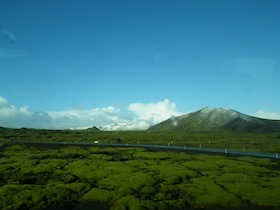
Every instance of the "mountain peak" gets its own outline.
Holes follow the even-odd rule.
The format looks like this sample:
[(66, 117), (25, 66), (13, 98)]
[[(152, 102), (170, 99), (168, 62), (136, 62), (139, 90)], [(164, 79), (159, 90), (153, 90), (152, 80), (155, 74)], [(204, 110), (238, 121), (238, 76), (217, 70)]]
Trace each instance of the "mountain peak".
[(200, 110), (200, 111), (205, 113), (213, 111), (215, 108), (209, 107), (204, 107), (204, 108)]
[(234, 110), (227, 108), (221, 107), (217, 108), (209, 107), (205, 107), (199, 111), (206, 112), (211, 112), (215, 111), (222, 112), (236, 112)]
[(216, 123), (213, 121), (220, 121), (220, 123), (228, 121), (238, 116), (239, 114), (239, 117), (244, 118), (242, 115), (235, 111), (231, 109), (225, 108), (212, 108), (206, 107), (196, 112), (200, 117), (201, 118), (205, 118), (203, 119), (210, 122), (208, 123)]

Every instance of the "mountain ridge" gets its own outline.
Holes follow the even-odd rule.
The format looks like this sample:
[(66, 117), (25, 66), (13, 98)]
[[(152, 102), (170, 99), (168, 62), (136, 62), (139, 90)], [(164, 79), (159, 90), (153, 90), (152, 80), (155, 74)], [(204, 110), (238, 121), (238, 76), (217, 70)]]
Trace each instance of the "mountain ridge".
[(148, 130), (156, 130), (179, 131), (196, 131), (200, 132), (207, 131), (222, 131), (255, 132), (280, 132), (280, 120), (272, 120), (259, 118), (247, 115), (237, 111), (231, 109), (225, 108), (214, 108), (206, 107), (199, 110), (188, 114), (175, 117), (169, 119), (160, 123), (150, 127)]

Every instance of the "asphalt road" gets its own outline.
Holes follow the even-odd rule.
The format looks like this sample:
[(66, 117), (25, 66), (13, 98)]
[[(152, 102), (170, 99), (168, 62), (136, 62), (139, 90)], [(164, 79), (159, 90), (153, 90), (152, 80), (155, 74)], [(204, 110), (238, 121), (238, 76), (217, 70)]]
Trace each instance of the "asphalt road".
[(214, 148), (191, 147), (183, 146), (169, 146), (165, 145), (147, 144), (134, 144), (116, 143), (108, 144), (110, 143), (105, 143), (97, 142), (99, 143), (87, 142), (50, 142), (28, 141), (20, 141), (4, 140), (0, 140), (0, 147), (4, 145), (4, 143), (22, 144), (38, 146), (45, 146), (49, 145), (56, 146), (54, 145), (61, 146), (88, 146), (109, 147), (130, 147), (143, 148), (161, 150), (187, 151), (195, 152), (200, 153), (207, 153), (220, 154), (229, 155), (246, 156), (259, 157), (264, 158), (279, 159), (279, 153), (273, 153), (253, 152), (243, 151)]

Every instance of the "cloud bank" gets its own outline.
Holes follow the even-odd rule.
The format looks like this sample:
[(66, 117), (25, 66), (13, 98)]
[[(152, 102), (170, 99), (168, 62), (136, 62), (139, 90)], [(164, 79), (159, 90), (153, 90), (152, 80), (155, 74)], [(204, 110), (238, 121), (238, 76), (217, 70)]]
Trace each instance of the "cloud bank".
[(14, 128), (23, 128), (21, 127), (32, 128), (57, 129), (79, 128), (84, 127), (103, 125), (108, 125), (118, 123), (130, 122), (133, 121), (138, 123), (143, 122), (153, 125), (169, 118), (173, 116), (182, 114), (176, 110), (176, 105), (167, 99), (154, 103), (145, 104), (143, 103), (135, 103), (131, 104), (123, 110), (118, 109), (112, 106), (102, 108), (84, 109), (76, 109), (59, 111), (39, 112), (34, 112), (27, 106), (17, 107), (8, 102), (9, 101), (0, 95), (0, 126)]
[(255, 114), (254, 116), (257, 117), (267, 119), (280, 120), (280, 114), (278, 113), (268, 112), (264, 110), (258, 110)]
[(155, 103), (144, 104), (142, 103), (134, 103), (128, 106), (128, 109), (137, 115), (139, 120), (143, 120), (147, 122), (152, 125), (159, 123), (173, 116), (177, 116), (183, 114), (176, 110), (176, 104), (171, 102), (167, 99), (166, 100)]

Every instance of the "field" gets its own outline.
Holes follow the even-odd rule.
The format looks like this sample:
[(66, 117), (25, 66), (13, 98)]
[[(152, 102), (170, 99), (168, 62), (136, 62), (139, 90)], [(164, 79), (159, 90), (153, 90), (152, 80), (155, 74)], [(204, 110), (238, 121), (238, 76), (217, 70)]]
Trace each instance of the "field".
[[(185, 153), (165, 151), (155, 151), (133, 148), (68, 147), (48, 148), (14, 144), (12, 140), (68, 141), (92, 141), (113, 142), (117, 141), (132, 143), (183, 144), (192, 145), (201, 144), (214, 147), (229, 145), (241, 147), (242, 139), (247, 142), (246, 147), (253, 151), (279, 151), (278, 147), (279, 135), (275, 134), (230, 134), (222, 133), (186, 134), (182, 133), (176, 134), (152, 132), (114, 132), (80, 131), (56, 131), (21, 129), (15, 130), (2, 128), (0, 138), (5, 139), (12, 139), (10, 143), (2, 144), (0, 155), (0, 209), (124, 209), (169, 209), (212, 208), (255, 209), (280, 209), (280, 161), (262, 158), (240, 157)], [(224, 141), (224, 137), (231, 141)], [(268, 145), (264, 143), (266, 138)]]
[(199, 147), (222, 148), (242, 150), (248, 151), (269, 152), (275, 153), (280, 152), (280, 133), (255, 133), (221, 132), (203, 132), (205, 133), (189, 132), (145, 131), (109, 131), (83, 130), (44, 130), (28, 129), (24, 128), (20, 129), (14, 129), (0, 128), (0, 139), (6, 139), (28, 141), (53, 141), (62, 142), (66, 141), (81, 142), (90, 142), (97, 141), (105, 143), (131, 143), (150, 144), (173, 145), (177, 145)]

